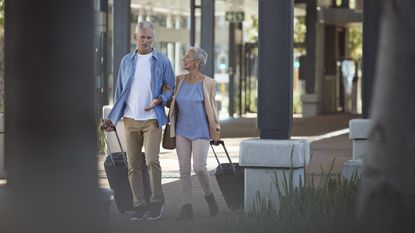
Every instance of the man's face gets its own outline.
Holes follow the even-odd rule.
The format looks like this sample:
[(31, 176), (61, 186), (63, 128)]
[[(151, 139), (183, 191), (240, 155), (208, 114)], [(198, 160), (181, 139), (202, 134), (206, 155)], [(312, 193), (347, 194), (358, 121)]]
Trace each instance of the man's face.
[(154, 39), (153, 30), (150, 28), (139, 28), (138, 33), (135, 34), (134, 37), (135, 40), (137, 45), (138, 52), (141, 54), (147, 54), (151, 52), (152, 50), (152, 43)]

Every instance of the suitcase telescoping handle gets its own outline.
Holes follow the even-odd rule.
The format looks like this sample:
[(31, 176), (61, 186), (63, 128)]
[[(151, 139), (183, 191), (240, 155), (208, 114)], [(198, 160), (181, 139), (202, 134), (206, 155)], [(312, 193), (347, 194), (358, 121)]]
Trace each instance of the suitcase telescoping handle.
[[(236, 175), (236, 172), (234, 164), (233, 164), (228, 152), (225, 146), (225, 144), (223, 140), (219, 140), (218, 143), (222, 145), (229, 162), (232, 168), (233, 174)], [(222, 172), (223, 174), (224, 172), (224, 171), (221, 164), (215, 151), (213, 145), (215, 145), (214, 141), (210, 141), (210, 144), (215, 157)]]
[[(111, 126), (112, 129), (116, 136), (119, 146), (121, 150), (122, 156), (125, 165), (126, 163), (127, 165), (126, 158), (124, 156), (125, 154), (120, 140), (115, 126)], [(104, 134), (104, 139), (106, 144), (109, 151), (110, 157), (113, 165), (115, 168), (114, 158), (113, 160), (112, 152), (110, 148), (110, 146), (107, 139)], [(103, 125), (103, 126), (100, 127), (101, 130), (104, 131), (105, 127), (108, 127)]]

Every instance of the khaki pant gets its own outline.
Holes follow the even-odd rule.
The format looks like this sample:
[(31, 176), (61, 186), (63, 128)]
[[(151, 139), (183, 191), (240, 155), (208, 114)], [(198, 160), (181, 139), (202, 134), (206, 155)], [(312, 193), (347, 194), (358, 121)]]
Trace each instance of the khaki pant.
[(158, 123), (156, 119), (141, 121), (137, 121), (130, 118), (124, 118), (124, 124), (127, 150), (128, 170), (128, 175), (133, 195), (133, 203), (135, 208), (142, 205), (146, 205), (143, 181), (141, 169), (142, 165), (142, 148), (144, 145), (146, 164), (149, 172), (151, 196), (150, 201), (152, 203), (162, 203), (164, 200), (161, 182), (161, 169), (159, 159), (160, 144), (162, 129), (158, 127)]
[(193, 153), (193, 170), (196, 174), (204, 192), (206, 197), (212, 193), (209, 174), (207, 168), (207, 159), (209, 147), (209, 140), (201, 139), (191, 140), (181, 136), (177, 135), (176, 138), (176, 149), (179, 162), (181, 187), (182, 185), (183, 200), (184, 204), (191, 204), (192, 196), (192, 186), (190, 177), (191, 173), (191, 163), (192, 151)]

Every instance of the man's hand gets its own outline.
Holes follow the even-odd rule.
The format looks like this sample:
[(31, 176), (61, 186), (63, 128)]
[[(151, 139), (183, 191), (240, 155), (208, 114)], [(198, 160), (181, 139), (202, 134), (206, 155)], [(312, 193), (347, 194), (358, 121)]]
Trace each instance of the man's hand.
[(221, 141), (219, 140), (212, 140), (211, 143), (212, 144), (216, 146), (220, 145), (221, 143)]
[(156, 98), (152, 100), (150, 104), (146, 107), (144, 109), (145, 111), (149, 111), (155, 107), (156, 106), (160, 104), (161, 104), (162, 101), (161, 98)]
[(109, 132), (114, 131), (115, 127), (111, 120), (107, 119), (106, 119), (104, 120), (103, 120), (100, 128), (103, 130), (106, 130), (104, 131)]

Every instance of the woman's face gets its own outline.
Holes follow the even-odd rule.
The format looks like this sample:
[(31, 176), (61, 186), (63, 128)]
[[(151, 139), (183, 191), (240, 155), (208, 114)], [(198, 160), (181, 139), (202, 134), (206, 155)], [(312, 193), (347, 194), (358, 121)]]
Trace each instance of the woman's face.
[(190, 70), (197, 69), (197, 60), (193, 58), (194, 53), (193, 50), (189, 50), (184, 58), (183, 67), (184, 69), (189, 71)]

